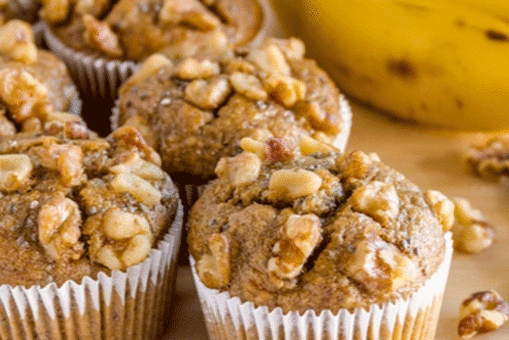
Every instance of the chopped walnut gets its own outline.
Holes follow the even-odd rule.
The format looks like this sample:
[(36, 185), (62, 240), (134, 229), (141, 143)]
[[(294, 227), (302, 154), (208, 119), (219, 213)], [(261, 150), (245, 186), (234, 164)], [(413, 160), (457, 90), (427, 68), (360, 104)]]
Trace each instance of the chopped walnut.
[(168, 67), (172, 67), (172, 62), (167, 58), (163, 55), (159, 54), (153, 54), (144, 61), (131, 77), (128, 78), (122, 87), (123, 93), (127, 92), (128, 89), (139, 84), (149, 77), (157, 73), (161, 68)]
[(157, 148), (158, 142), (157, 136), (154, 132), (150, 127), (148, 120), (145, 117), (138, 115), (132, 116), (125, 121), (122, 126), (130, 126), (138, 130), (138, 131), (143, 137), (147, 143), (151, 148)]
[(83, 161), (83, 153), (81, 147), (69, 145), (62, 148), (64, 149), (58, 154), (57, 163), (57, 169), (61, 176), (61, 180), (64, 185), (70, 187), (79, 185), (85, 178), (84, 176)]
[(441, 224), (444, 231), (449, 231), (454, 223), (454, 204), (444, 195), (437, 191), (433, 190), (429, 190), (424, 193), (424, 197), (427, 203)]
[(125, 192), (131, 194), (135, 199), (149, 207), (153, 207), (160, 202), (162, 196), (161, 192), (154, 187), (150, 182), (136, 175), (129, 173), (118, 173), (111, 182), (110, 185), (113, 190), (120, 193)]
[(16, 127), (8, 118), (1, 114), (0, 119), (0, 136), (12, 136), (17, 133)]
[(258, 67), (268, 75), (275, 75), (279, 74), (285, 76), (290, 76), (291, 72), (291, 69), (286, 60), (284, 55), (279, 48), (275, 45), (270, 45), (260, 49), (255, 49), (251, 50), (247, 56), (247, 60), (258, 66)]
[(78, 206), (73, 200), (63, 197), (56, 197), (41, 207), (38, 218), (38, 226), (39, 224), (38, 234), (39, 240), (43, 246), (48, 256), (52, 259), (58, 261), (66, 262), (79, 259), (84, 253), (84, 244), (80, 241), (81, 235), (80, 227), (81, 223), (81, 214)]
[(176, 25), (180, 23), (186, 24), (201, 30), (211, 30), (217, 28), (220, 24), (220, 20), (205, 6), (198, 0), (164, 0), (159, 16), (160, 22), (170, 25)]
[(229, 78), (234, 90), (238, 93), (243, 95), (252, 100), (256, 101), (261, 100), (263, 101), (267, 99), (267, 93), (263, 87), (261, 82), (256, 76), (245, 73), (238, 72), (234, 72)]
[(266, 40), (265, 45), (274, 45), (278, 46), (281, 51), (282, 51), (286, 58), (290, 59), (301, 60), (304, 58), (305, 52), (305, 46), (303, 42), (299, 39), (294, 37), (290, 37), (289, 39), (282, 39), (270, 38)]
[(247, 137), (240, 139), (240, 146), (244, 151), (253, 153), (257, 155), (260, 159), (264, 159), (266, 150), (266, 143)]
[(337, 166), (340, 171), (346, 180), (349, 181), (364, 180), (368, 178), (374, 171), (374, 165), (378, 160), (378, 156), (375, 154), (369, 155), (363, 152), (359, 151), (353, 151), (351, 153), (339, 156), (336, 161)]
[(148, 222), (144, 217), (138, 215), (123, 211), (118, 208), (110, 208), (104, 215), (102, 221), (104, 234), (111, 240), (96, 251), (98, 252), (92, 253), (92, 259), (113, 270), (118, 269), (123, 269), (139, 263), (146, 259), (150, 253), (153, 235)]
[(236, 187), (250, 183), (256, 180), (260, 172), (261, 164), (261, 160), (256, 154), (248, 152), (244, 152), (232, 158), (222, 158), (218, 163), (215, 170), (216, 174), (220, 177), (227, 178)]
[(268, 91), (275, 100), (286, 107), (289, 108), (293, 107), (297, 102), (303, 100), (306, 94), (306, 87), (305, 83), (292, 77), (291, 77), (278, 74), (270, 76), (265, 82), (265, 85)]
[(477, 174), (488, 178), (502, 176), (509, 176), (509, 136), (505, 134), (490, 139), (483, 144), (472, 147), (466, 156), (466, 160), (472, 167)]
[(372, 181), (366, 185), (358, 188), (354, 191), (351, 197), (351, 202), (353, 209), (370, 216), (375, 220), (383, 225), (387, 225), (395, 220), (399, 214), (399, 199), (395, 187), (391, 184), (378, 181)]
[(142, 159), (138, 153), (135, 152), (130, 154), (124, 162), (115, 166), (114, 166), (109, 169), (112, 173), (118, 174), (123, 173), (131, 173), (144, 179), (153, 180), (160, 180), (165, 178), (165, 174), (161, 168), (154, 164), (146, 161)]
[(269, 182), (269, 190), (268, 195), (270, 200), (292, 201), (298, 198), (315, 194), (322, 184), (322, 180), (320, 176), (310, 171), (301, 169), (296, 170), (282, 169), (274, 172), (271, 176)]
[(268, 271), (274, 276), (273, 280), (279, 287), (285, 283), (280, 279), (295, 279), (300, 273), (307, 259), (315, 248), (320, 242), (322, 238), (321, 233), (321, 223), (319, 217), (313, 214), (308, 214), (302, 216), (293, 214), (288, 217), (286, 222), (281, 229), (282, 238), (274, 245), (273, 251), (274, 255), (268, 262)]
[(335, 150), (332, 146), (317, 140), (308, 136), (303, 136), (300, 141), (299, 143), (299, 147), (300, 151), (303, 155), (308, 155), (313, 154), (318, 152), (323, 153), (327, 153), (334, 152)]
[(37, 58), (37, 48), (31, 26), (29, 24), (19, 20), (12, 20), (0, 27), (0, 41), (3, 41), (0, 45), (0, 53), (6, 56), (12, 60), (28, 64), (34, 63)]
[(401, 253), (394, 245), (377, 238), (369, 238), (361, 240), (353, 246), (355, 251), (346, 265), (346, 274), (362, 285), (369, 291), (393, 291), (416, 279), (419, 275), (419, 269), (415, 263), (406, 255)]
[(195, 58), (187, 58), (177, 65), (175, 69), (175, 75), (180, 78), (186, 80), (191, 80), (207, 78), (218, 75), (220, 72), (220, 68), (218, 63), (207, 60), (200, 61)]
[(80, 123), (70, 121), (65, 123), (64, 130), (64, 135), (66, 138), (73, 139), (88, 139), (89, 137), (89, 132), (87, 128), (87, 127)]
[(469, 339), (479, 333), (485, 333), (493, 331), (499, 328), (509, 320), (509, 304), (495, 291), (489, 290), (474, 293), (467, 299), (462, 302), (460, 309), (460, 321), (458, 327), (458, 335), (463, 339)]
[(493, 227), (486, 219), (480, 210), (475, 209), (471, 206), (470, 202), (462, 198), (454, 198), (453, 202), (455, 222), (452, 228), (454, 243), (455, 248), (460, 251), (468, 253), (478, 253), (491, 246), (496, 235)]
[(295, 147), (291, 143), (291, 142), (286, 139), (278, 137), (271, 137), (266, 141), (265, 156), (264, 158), (269, 162), (275, 162), (289, 160), (294, 158), (295, 154)]
[(143, 154), (143, 158), (148, 161), (160, 167), (161, 165), (161, 159), (159, 155), (153, 149), (149, 147), (140, 133), (134, 128), (130, 126), (123, 126), (114, 131), (109, 138), (115, 140), (127, 147), (132, 146)]
[(47, 88), (26, 71), (21, 71), (14, 69), (5, 68), (0, 70), (0, 98), (7, 107), (12, 117), (17, 123), (21, 123), (25, 120), (34, 116), (41, 117), (45, 117), (48, 112), (51, 112), (51, 106), (49, 103)]
[(334, 135), (338, 134), (341, 130), (341, 121), (335, 116), (323, 110), (319, 103), (317, 102), (300, 101), (294, 106), (294, 110), (297, 115), (305, 117), (311, 126), (316, 130), (322, 131), (330, 135)]
[(33, 117), (25, 120), (22, 124), (22, 132), (29, 132), (27, 133), (34, 132), (41, 132), (43, 129), (42, 124), (40, 119), (35, 117)]
[(70, 4), (71, 0), (40, 0), (43, 7), (41, 11), (40, 15), (43, 19), (49, 23), (58, 23), (64, 21), (68, 17), (70, 8)]
[(226, 63), (225, 67), (225, 71), (224, 72), (228, 74), (232, 74), (236, 72), (247, 74), (254, 74), (256, 71), (256, 67), (251, 63), (247, 61), (242, 58), (238, 58), (228, 59), (227, 65)]
[(87, 14), (83, 16), (83, 23), (86, 30), (84, 34), (84, 38), (87, 44), (92, 48), (103, 52), (107, 55), (113, 58), (119, 58), (123, 56), (123, 51), (120, 45), (118, 36), (113, 32), (107, 23), (101, 22), (91, 15)]
[(231, 87), (229, 81), (224, 78), (215, 78), (209, 81), (205, 80), (195, 80), (188, 85), (185, 90), (185, 98), (190, 102), (200, 108), (206, 110), (218, 108), (227, 98), (231, 91)]
[(210, 250), (210, 254), (205, 254), (196, 264), (196, 269), (203, 283), (208, 287), (217, 289), (225, 287), (230, 281), (231, 270), (230, 267), (230, 249), (227, 237), (221, 234), (212, 234), (208, 241), (208, 246)]
[(76, 2), (74, 9), (75, 12), (81, 15), (89, 14), (97, 18), (103, 16), (104, 12), (111, 4), (111, 0), (72, 0)]
[(9, 154), (5, 155), (0, 155), (0, 191), (9, 192), (17, 190), (27, 185), (33, 170), (33, 165), (29, 157), (23, 154)]

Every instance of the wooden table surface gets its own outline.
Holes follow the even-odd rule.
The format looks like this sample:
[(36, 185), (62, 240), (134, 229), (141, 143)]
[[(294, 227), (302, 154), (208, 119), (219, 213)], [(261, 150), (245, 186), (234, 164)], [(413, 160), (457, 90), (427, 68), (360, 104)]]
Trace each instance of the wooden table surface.
[[(494, 245), (480, 254), (470, 255), (455, 253), (452, 264), (436, 338), (440, 340), (453, 339), (460, 339), (456, 334), (458, 318), (458, 309), (461, 301), (477, 290), (495, 289), (509, 299), (509, 251), (507, 247), (509, 240), (509, 184), (489, 181), (474, 176), (462, 160), (462, 154), (470, 143), (479, 137), (473, 133), (461, 133), (418, 126), (404, 123), (373, 112), (352, 103), (353, 117), (353, 127), (347, 150), (358, 149), (367, 152), (376, 152), (384, 162), (401, 172), (423, 189), (436, 189), (451, 197), (459, 196), (469, 199), (474, 207), (480, 209), (495, 227), (497, 235)], [(189, 267), (179, 267), (177, 289), (174, 301), (172, 320), (168, 320), (168, 331), (166, 339), (186, 340), (190, 339), (199, 340), (208, 338)], [(475, 337), (476, 340), (509, 340), (509, 324), (494, 332)]]

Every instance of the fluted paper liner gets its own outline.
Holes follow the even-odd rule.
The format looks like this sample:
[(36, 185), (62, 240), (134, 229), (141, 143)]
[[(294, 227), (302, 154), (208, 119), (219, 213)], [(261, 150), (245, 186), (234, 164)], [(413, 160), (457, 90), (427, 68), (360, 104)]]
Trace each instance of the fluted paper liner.
[(201, 281), (194, 267), (194, 259), (190, 258), (193, 274), (210, 339), (283, 339), (292, 340), (305, 339), (358, 340), (391, 340), (395, 339), (434, 340), (435, 333), (452, 255), (452, 246), (451, 233), (446, 233), (446, 252), (444, 260), (436, 272), (422, 287), (405, 299), (400, 299), (382, 304), (374, 304), (367, 310), (358, 308), (351, 312), (343, 308), (335, 314), (326, 309), (317, 316), (314, 310), (308, 310), (301, 315), (297, 311), (284, 314), (281, 308), (276, 308), (271, 311), (265, 306), (256, 307), (250, 302), (243, 303), (238, 297), (230, 297), (229, 293), (207, 288)]
[(35, 42), (38, 48), (46, 48), (46, 46), (44, 38), (44, 30), (45, 24), (41, 21), (39, 21), (32, 25), (33, 35), (34, 33)]
[(68, 281), (59, 288), (54, 282), (43, 287), (35, 286), (27, 288), (18, 286), (0, 285), (0, 339), (7, 339), (133, 339), (158, 339), (170, 304), (176, 273), (176, 263), (180, 242), (182, 228), (183, 208), (179, 201), (176, 217), (168, 232), (151, 252), (148, 258), (140, 264), (128, 268), (126, 272), (113, 271), (111, 277), (100, 272), (96, 280), (86, 276), (81, 283)]
[[(117, 96), (117, 92), (122, 83), (134, 73), (140, 64), (132, 61), (112, 60), (87, 54), (71, 49), (58, 39), (51, 31), (49, 26), (45, 24), (44, 33), (45, 41), (51, 51), (56, 54), (59, 58), (65, 62), (74, 81), (79, 88), (81, 93), (105, 99), (115, 99)], [(267, 32), (271, 32), (275, 30), (275, 16), (271, 7), (267, 0), (258, 0), (263, 10), (264, 14), (263, 22), (257, 34), (248, 45), (250, 46), (259, 44), (265, 39)]]

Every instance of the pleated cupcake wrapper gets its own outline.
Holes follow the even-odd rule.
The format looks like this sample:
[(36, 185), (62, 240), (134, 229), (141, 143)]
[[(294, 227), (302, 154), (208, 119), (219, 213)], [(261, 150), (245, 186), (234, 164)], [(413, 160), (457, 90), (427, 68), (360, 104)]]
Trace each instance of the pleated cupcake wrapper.
[(35, 42), (38, 48), (45, 48), (47, 47), (45, 42), (44, 35), (44, 30), (45, 24), (41, 21), (39, 21), (32, 25), (33, 35), (34, 33)]
[(138, 64), (130, 61), (110, 60), (89, 55), (74, 50), (68, 47), (57, 38), (51, 31), (48, 25), (44, 26), (44, 36), (49, 49), (59, 57), (67, 66), (72, 78), (82, 94), (98, 98), (109, 99), (116, 99), (117, 91), (121, 84), (137, 70)]
[(4, 285), (0, 286), (0, 339), (52, 339), (158, 339), (168, 312), (175, 281), (177, 255), (179, 250), (182, 229), (183, 209), (180, 201), (176, 217), (168, 232), (151, 252), (148, 258), (140, 264), (131, 267), (125, 272), (113, 271), (111, 277), (100, 272), (96, 280), (86, 276), (80, 284), (69, 280), (59, 288), (53, 282), (44, 287), (34, 286), (29, 288)]
[(398, 299), (392, 302), (372, 305), (368, 310), (357, 308), (353, 312), (343, 309), (336, 313), (326, 310), (317, 315), (314, 310), (308, 310), (301, 315), (296, 312), (283, 313), (282, 308), (276, 308), (271, 311), (265, 306), (256, 307), (250, 302), (243, 303), (238, 297), (230, 297), (229, 293), (207, 288), (201, 281), (196, 272), (194, 258), (190, 258), (193, 275), (209, 334), (210, 340), (225, 339), (285, 339), (289, 340), (310, 339), (353, 340), (383, 340), (388, 339), (434, 340), (435, 333), (452, 255), (452, 242), (450, 232), (446, 236), (447, 247), (444, 261), (436, 272), (422, 287), (405, 299)]
[(73, 115), (80, 116), (81, 116), (81, 114), (83, 103), (78, 94), (76, 94), (73, 98), (67, 112)]

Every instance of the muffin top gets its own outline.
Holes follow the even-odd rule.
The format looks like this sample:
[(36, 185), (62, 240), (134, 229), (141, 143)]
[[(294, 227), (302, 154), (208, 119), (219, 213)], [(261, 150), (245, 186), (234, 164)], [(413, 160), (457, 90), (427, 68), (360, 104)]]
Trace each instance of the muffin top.
[(31, 23), (35, 23), (38, 19), (38, 10), (40, 6), (40, 2), (37, 0), (0, 0), (0, 15), (1, 19), (5, 21), (13, 19), (19, 19)]
[(144, 260), (149, 254), (151, 248), (167, 230), (175, 216), (178, 203), (178, 194), (169, 176), (160, 169), (160, 158), (144, 141), (135, 129), (128, 127), (117, 130), (105, 139), (93, 137), (82, 124), (67, 122), (42, 133), (22, 134), (0, 140), (0, 238), (0, 266), (2, 270), (1, 284), (30, 286), (55, 282), (59, 285), (68, 280), (80, 281), (84, 276), (96, 277), (97, 273), (102, 271), (108, 274), (115, 269), (123, 270)]
[[(264, 158), (246, 151), (232, 158), (223, 158), (217, 165), (216, 172), (219, 178), (211, 182), (190, 212), (188, 241), (191, 253), (195, 260), (197, 273), (206, 286), (224, 291), (259, 306), (280, 307), (286, 312), (313, 309), (318, 313), (326, 309), (335, 312), (342, 308), (353, 309), (391, 300), (413, 292), (435, 273), (445, 256), (445, 231), (449, 230), (453, 221), (454, 205), (438, 191), (422, 191), (402, 175), (379, 161), (378, 156), (355, 151), (346, 155), (318, 152), (302, 157), (294, 157), (295, 152), (288, 149), (281, 140), (274, 139), (268, 143)], [(303, 143), (300, 149), (309, 147), (308, 143)]]
[(41, 131), (46, 122), (57, 119), (76, 119), (67, 114), (61, 114), (60, 111), (67, 111), (70, 107), (72, 101), (77, 94), (76, 90), (64, 64), (58, 58), (46, 51), (38, 50), (35, 44), (31, 26), (23, 21), (11, 20), (0, 27), (0, 73), (0, 136), (11, 135), (17, 132)]
[(345, 118), (345, 105), (340, 99), (340, 93), (325, 72), (318, 67), (314, 61), (304, 58), (304, 44), (298, 39), (281, 40), (269, 39), (261, 47), (245, 50), (236, 50), (234, 57), (217, 62), (207, 59), (187, 58), (174, 65), (160, 55), (151, 56), (142, 66), (120, 89), (116, 112), (113, 118), (113, 125), (127, 125), (137, 127), (150, 145), (160, 152), (165, 170), (173, 174), (181, 173), (205, 180), (213, 177), (215, 166), (221, 157), (235, 155), (241, 151), (239, 141), (246, 136), (261, 142), (273, 136), (283, 137), (293, 144), (304, 136), (309, 136), (334, 146), (344, 142), (348, 135)]
[(231, 43), (237, 46), (245, 45), (255, 38), (262, 26), (264, 14), (258, 0), (106, 0), (77, 0), (73, 6), (69, 1), (63, 6), (61, 0), (48, 0), (42, 11), (42, 17), (51, 24), (53, 33), (72, 49), (107, 58), (129, 60), (138, 62), (155, 53), (161, 53), (173, 60), (195, 55), (221, 56), (227, 51), (226, 47)]

